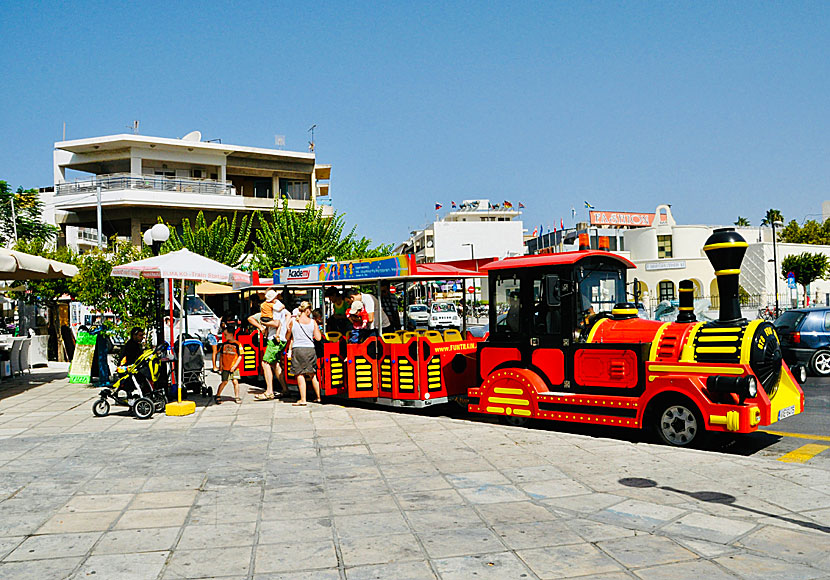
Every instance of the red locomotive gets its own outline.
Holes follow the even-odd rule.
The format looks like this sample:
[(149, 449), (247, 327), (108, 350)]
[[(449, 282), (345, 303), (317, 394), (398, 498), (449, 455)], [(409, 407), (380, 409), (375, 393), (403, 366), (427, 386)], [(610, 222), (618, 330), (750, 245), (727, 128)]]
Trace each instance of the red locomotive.
[[(697, 322), (693, 313), (693, 289), (691, 281), (681, 283), (679, 321), (669, 324), (638, 318), (636, 304), (625, 303), (626, 270), (635, 265), (619, 256), (598, 250), (503, 259), (483, 267), (489, 273), (491, 328), (488, 340), (477, 347), (479, 385), (468, 390), (471, 412), (502, 415), (513, 423), (539, 419), (652, 429), (663, 442), (681, 447), (695, 444), (708, 432), (748, 433), (803, 410), (804, 396), (790, 369), (783, 362), (778, 338), (770, 322), (741, 318), (738, 277), (747, 242), (731, 228), (715, 230), (703, 248), (715, 269), (721, 302), (718, 321)], [(498, 305), (508, 305), (507, 312), (498, 316)]]

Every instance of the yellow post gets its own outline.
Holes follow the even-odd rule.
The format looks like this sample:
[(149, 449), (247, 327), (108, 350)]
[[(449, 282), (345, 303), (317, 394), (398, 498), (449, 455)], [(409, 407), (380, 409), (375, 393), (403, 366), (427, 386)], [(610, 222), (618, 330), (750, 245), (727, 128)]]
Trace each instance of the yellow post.
[(178, 398), (177, 402), (169, 403), (166, 406), (165, 411), (168, 416), (183, 416), (195, 413), (195, 401), (182, 401), (181, 394), (183, 373), (182, 368), (183, 338), (183, 317), (187, 315), (185, 304), (185, 280), (182, 278), (181, 289), (180, 312), (179, 339), (179, 344), (177, 366), (178, 375), (177, 386), (177, 390)]

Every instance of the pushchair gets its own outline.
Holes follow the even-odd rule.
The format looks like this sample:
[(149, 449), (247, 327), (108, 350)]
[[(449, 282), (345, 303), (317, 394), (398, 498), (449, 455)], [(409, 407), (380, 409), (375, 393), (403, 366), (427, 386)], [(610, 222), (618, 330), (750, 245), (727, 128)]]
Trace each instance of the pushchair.
[[(182, 345), (182, 388), (184, 392), (188, 392), (198, 393), (203, 396), (208, 397), (213, 397), (213, 389), (205, 384), (205, 379), (204, 360), (201, 341), (195, 338), (185, 336)], [(174, 346), (176, 355), (178, 355), (178, 344)]]

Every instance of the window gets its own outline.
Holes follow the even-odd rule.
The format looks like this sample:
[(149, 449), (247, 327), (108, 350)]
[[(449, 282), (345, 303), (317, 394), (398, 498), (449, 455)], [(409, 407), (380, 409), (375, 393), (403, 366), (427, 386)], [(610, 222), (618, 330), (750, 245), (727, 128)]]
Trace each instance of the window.
[(830, 330), (830, 312), (826, 312), (825, 314), (824, 321), (824, 330), (826, 331)]
[(672, 245), (672, 235), (658, 235), (657, 240), (658, 258), (673, 258)]
[(671, 281), (661, 281), (659, 284), (659, 297), (660, 301), (668, 300), (669, 301), (675, 299), (675, 284)]
[(286, 179), (279, 179), (280, 197), (295, 200), (310, 200), (309, 182), (305, 181)]
[(578, 307), (578, 313), (580, 317), (586, 314), (594, 314), (605, 311), (610, 312), (616, 303), (625, 302), (625, 286), (621, 269), (586, 269), (579, 274), (580, 303)]
[(273, 198), (272, 187), (272, 179), (256, 179), (253, 184), (254, 192), (254, 197), (259, 198)]
[(545, 275), (538, 279), (533, 280), (533, 334), (537, 336), (542, 335), (556, 335), (561, 333), (561, 317), (559, 305), (549, 305), (547, 284), (555, 285), (549, 290), (554, 294), (558, 296), (558, 277), (551, 275)]
[(505, 274), (497, 277), (495, 285), (495, 292), (496, 314), (497, 318), (496, 327), (496, 332), (508, 335), (515, 335), (519, 333), (521, 324), (520, 283), (519, 279), (513, 274), (509, 275)]

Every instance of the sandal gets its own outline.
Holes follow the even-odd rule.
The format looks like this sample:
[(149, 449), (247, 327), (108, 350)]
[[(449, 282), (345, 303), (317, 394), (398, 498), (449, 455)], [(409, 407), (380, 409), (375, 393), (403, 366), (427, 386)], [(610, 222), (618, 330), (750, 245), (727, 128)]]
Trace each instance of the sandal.
[(240, 404), (242, 403), (242, 399), (240, 397), (236, 397), (234, 400), (236, 404)]
[(272, 394), (270, 395), (263, 393), (254, 396), (254, 400), (257, 401), (264, 401), (273, 400), (276, 396)]
[(214, 398), (214, 402), (216, 405), (220, 405), (222, 403), (221, 399), (219, 395), (216, 395)]

